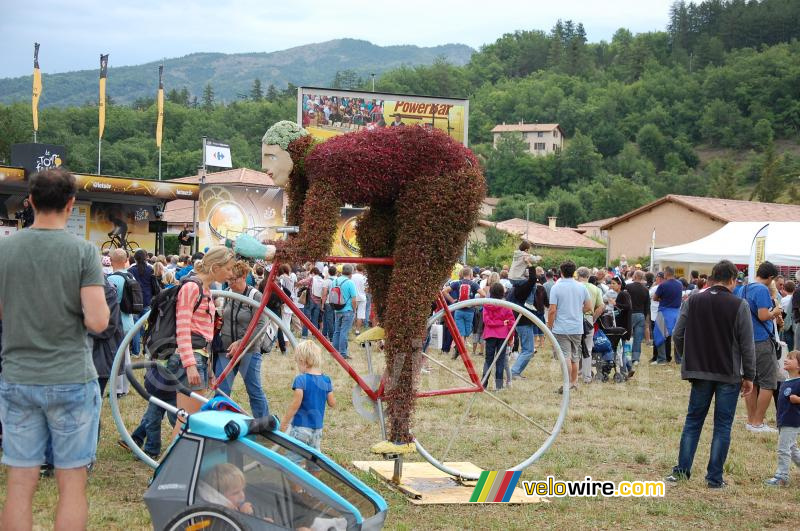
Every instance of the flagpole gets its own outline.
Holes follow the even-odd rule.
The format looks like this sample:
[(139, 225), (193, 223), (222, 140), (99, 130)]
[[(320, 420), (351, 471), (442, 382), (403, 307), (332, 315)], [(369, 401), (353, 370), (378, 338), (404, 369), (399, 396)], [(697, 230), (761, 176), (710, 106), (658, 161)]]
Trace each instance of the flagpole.
[(652, 233), (651, 243), (650, 262), (650, 271), (653, 272), (655, 271), (654, 257), (655, 237), (656, 231), (655, 226)]
[(97, 171), (97, 175), (100, 175), (101, 169), (101, 151), (102, 139), (101, 136), (98, 140), (98, 154)]
[[(198, 211), (198, 202), (196, 199), (193, 206), (193, 216), (194, 242), (195, 252), (197, 252), (199, 248), (199, 242)], [(199, 176), (199, 184), (201, 185), (205, 183), (206, 169), (206, 158), (205, 154), (207, 137), (203, 136), (202, 139), (202, 164)]]
[(161, 147), (159, 147), (158, 156), (158, 180), (161, 181), (161, 176), (162, 174), (161, 169), (162, 155), (162, 151)]

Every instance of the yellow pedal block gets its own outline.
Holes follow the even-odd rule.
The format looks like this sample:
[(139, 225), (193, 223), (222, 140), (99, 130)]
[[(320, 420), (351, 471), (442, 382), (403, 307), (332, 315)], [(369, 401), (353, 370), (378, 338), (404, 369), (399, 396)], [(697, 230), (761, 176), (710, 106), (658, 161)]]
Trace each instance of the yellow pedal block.
[(385, 339), (385, 333), (384, 328), (376, 326), (369, 329), (356, 336), (355, 340), (360, 343), (360, 342), (373, 341), (377, 341)]
[(372, 453), (385, 455), (388, 454), (408, 454), (416, 452), (416, 447), (414, 443), (396, 443), (389, 441), (381, 441), (374, 444), (371, 448)]

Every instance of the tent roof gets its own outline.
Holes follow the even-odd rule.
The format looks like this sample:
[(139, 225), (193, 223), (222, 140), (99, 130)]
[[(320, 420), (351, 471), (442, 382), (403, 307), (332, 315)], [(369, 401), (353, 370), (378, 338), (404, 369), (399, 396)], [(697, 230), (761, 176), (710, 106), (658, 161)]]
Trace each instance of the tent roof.
[(800, 232), (800, 222), (731, 222), (711, 234), (693, 242), (654, 250), (654, 262), (715, 263), (722, 259), (727, 259), (737, 264), (748, 264), (752, 242), (755, 235), (765, 224), (769, 223), (766, 245), (766, 258), (777, 265), (784, 266), (800, 266), (800, 249), (795, 242), (796, 235)]

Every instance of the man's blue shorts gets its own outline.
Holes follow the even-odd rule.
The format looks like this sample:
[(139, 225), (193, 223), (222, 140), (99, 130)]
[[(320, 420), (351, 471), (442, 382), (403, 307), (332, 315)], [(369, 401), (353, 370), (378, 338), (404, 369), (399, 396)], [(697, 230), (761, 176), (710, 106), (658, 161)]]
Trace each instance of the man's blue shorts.
[(81, 384), (31, 385), (8, 383), (0, 378), (0, 420), (3, 426), (3, 450), (2, 463), (12, 467), (26, 468), (39, 466), (45, 463), (45, 450), (49, 439), (52, 439), (53, 465), (58, 469), (69, 469), (87, 466), (95, 461), (98, 435), (101, 400), (98, 382), (94, 380)]

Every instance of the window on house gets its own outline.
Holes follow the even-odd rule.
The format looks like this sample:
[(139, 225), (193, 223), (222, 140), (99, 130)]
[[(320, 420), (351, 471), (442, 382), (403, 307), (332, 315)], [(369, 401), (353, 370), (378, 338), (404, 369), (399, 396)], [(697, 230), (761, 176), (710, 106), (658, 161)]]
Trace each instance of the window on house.
[(537, 137), (541, 138), (545, 135), (544, 134), (543, 132), (537, 132)]
[(534, 150), (545, 150), (546, 148), (546, 144), (544, 143), (535, 143), (534, 146)]
[(556, 138), (558, 137), (558, 131), (557, 129), (553, 131), (553, 137)]

